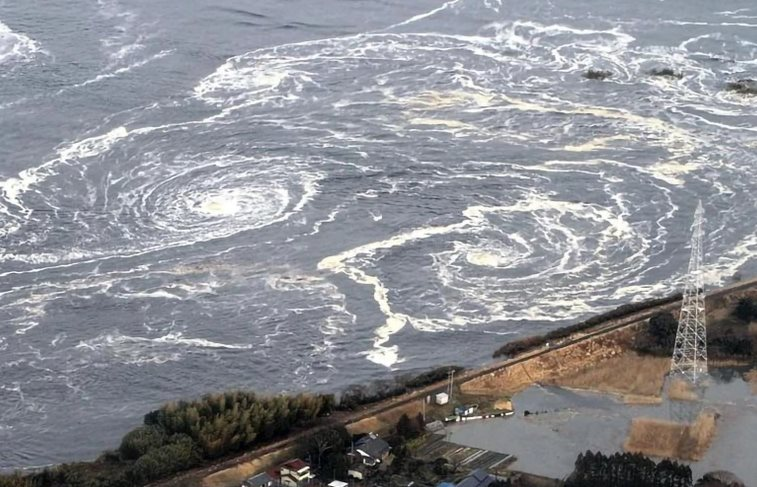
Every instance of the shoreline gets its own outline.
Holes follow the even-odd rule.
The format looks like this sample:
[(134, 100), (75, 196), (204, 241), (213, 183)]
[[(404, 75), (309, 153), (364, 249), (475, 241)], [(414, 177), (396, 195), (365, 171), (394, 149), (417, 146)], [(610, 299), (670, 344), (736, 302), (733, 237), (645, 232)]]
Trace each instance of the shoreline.
[[(391, 418), (397, 411), (413, 412), (414, 408), (420, 410), (421, 401), (426, 397), (446, 388), (448, 381), (444, 379), (413, 389), (401, 394), (358, 406), (349, 411), (335, 410), (333, 415), (320, 418), (311, 425), (305, 425), (278, 439), (259, 446), (251, 445), (253, 449), (214, 460), (205, 460), (199, 466), (147, 484), (154, 487), (204, 486), (203, 480), (212, 476), (223, 476), (224, 472), (237, 471), (241, 473), (244, 465), (265, 463), (264, 458), (278, 458), (282, 452), (290, 451), (298, 441), (323, 428), (341, 425), (355, 432), (381, 423), (381, 417)], [(529, 364), (554, 354), (568, 353), (572, 349), (577, 349), (588, 344), (601, 342), (604, 337), (628, 335), (617, 331), (632, 330), (660, 311), (671, 311), (680, 306), (680, 298), (666, 297), (639, 302), (591, 317), (579, 323), (553, 330), (552, 335), (562, 337), (557, 340), (529, 348), (509, 358), (493, 360), (476, 368), (465, 370), (455, 377), (455, 383), (465, 395), (475, 395), (479, 393), (469, 384), (488, 381), (520, 365)], [(707, 295), (711, 310), (726, 307), (732, 300), (731, 295), (757, 287), (757, 278), (752, 278), (710, 291)], [(109, 452), (104, 452), (98, 459), (87, 462), (77, 462), (73, 464), (85, 468), (95, 469), (102, 467)], [(40, 469), (33, 467), (15, 470), (27, 476)], [(527, 375), (531, 383), (540, 381), (539, 377), (532, 377)], [(620, 309), (631, 309), (623, 315)], [(588, 352), (602, 347), (601, 343)], [(521, 340), (528, 341), (533, 336)]]
[[(560, 343), (549, 347), (530, 350), (506, 359), (496, 359), (479, 367), (467, 370), (455, 378), (455, 383), (461, 386), (474, 380), (554, 352), (620, 330), (639, 325), (659, 311), (674, 310), (680, 306), (680, 298), (660, 304), (653, 304), (631, 312), (624, 316), (607, 320), (587, 328), (576, 331)], [(153, 483), (150, 487), (179, 487), (185, 485), (202, 485), (202, 479), (239, 466), (260, 456), (271, 453), (268, 448), (254, 450), (219, 463), (181, 474), (177, 477)], [(441, 381), (426, 387), (367, 406), (359, 414), (359, 418), (343, 423), (348, 427), (364, 419), (379, 415), (416, 401), (420, 404), (422, 398), (446, 387), (448, 381)], [(752, 288), (757, 288), (757, 277), (740, 281), (710, 291), (707, 295), (707, 301), (723, 300), (732, 294)], [(555, 330), (569, 329), (577, 325), (569, 325)], [(654, 302), (668, 298), (647, 300)], [(285, 442), (289, 445), (294, 442)]]

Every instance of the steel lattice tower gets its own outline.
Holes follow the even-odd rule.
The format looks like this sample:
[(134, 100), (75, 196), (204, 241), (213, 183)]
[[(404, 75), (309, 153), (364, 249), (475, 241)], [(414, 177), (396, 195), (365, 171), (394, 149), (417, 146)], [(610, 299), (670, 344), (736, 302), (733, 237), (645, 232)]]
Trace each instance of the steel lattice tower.
[(685, 284), (671, 367), (671, 375), (683, 375), (691, 384), (696, 384), (702, 376), (707, 374), (707, 351), (705, 313), (705, 303), (702, 271), (704, 210), (700, 201), (694, 215), (694, 221), (692, 225), (691, 248), (691, 254)]

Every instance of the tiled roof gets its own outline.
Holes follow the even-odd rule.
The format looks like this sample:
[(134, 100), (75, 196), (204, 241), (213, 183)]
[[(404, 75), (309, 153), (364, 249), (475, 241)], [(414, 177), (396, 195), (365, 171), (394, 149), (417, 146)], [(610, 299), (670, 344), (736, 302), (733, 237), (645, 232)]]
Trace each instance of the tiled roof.
[(392, 449), (387, 442), (380, 438), (371, 435), (367, 435), (359, 440), (355, 445), (356, 448), (364, 452), (373, 458), (380, 459)]
[(307, 463), (300, 459), (296, 459), (286, 462), (281, 466), (290, 470), (298, 471), (304, 468), (308, 468), (309, 466)]

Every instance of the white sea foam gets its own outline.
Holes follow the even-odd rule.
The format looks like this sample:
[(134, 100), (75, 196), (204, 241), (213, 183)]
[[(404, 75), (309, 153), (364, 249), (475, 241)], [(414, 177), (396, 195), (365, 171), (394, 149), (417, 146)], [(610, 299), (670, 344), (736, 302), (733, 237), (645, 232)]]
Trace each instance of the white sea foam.
[(2, 22), (0, 22), (0, 64), (27, 62), (34, 58), (36, 54), (41, 52), (41, 48), (38, 43), (29, 37), (21, 33), (15, 32)]
[(175, 51), (172, 50), (163, 50), (146, 58), (112, 70), (99, 74), (93, 78), (69, 87), (63, 89), (58, 92), (59, 94), (72, 88), (81, 88), (110, 79), (115, 78), (151, 63), (154, 61), (164, 58), (170, 55)]
[[(558, 273), (581, 274), (598, 254), (591, 256), (582, 251), (583, 238), (562, 223), (560, 219), (573, 215), (603, 228), (599, 234), (597, 247), (605, 252), (615, 242), (637, 240), (634, 232), (622, 216), (597, 206), (550, 200), (533, 194), (508, 206), (470, 206), (463, 213), (464, 218), (461, 222), (440, 226), (421, 227), (385, 240), (363, 245), (324, 259), (318, 265), (319, 269), (344, 274), (357, 283), (373, 287), (373, 297), (386, 320), (375, 330), (374, 348), (368, 352), (368, 359), (390, 368), (401, 361), (398, 346), (387, 345), (393, 335), (409, 324), (420, 330), (430, 332), (474, 324), (477, 320), (471, 317), (452, 316), (442, 319), (419, 317), (396, 311), (393, 306), (389, 287), (380, 279), (362, 268), (381, 253), (419, 241), (439, 237), (453, 242), (453, 250), (436, 254), (435, 260), (439, 265), (440, 279), (445, 285), (467, 295), (466, 299), (481, 302), (482, 293), (492, 293), (489, 281), (474, 285), (475, 278), (461, 278), (458, 274), (461, 255), (469, 264), (481, 267), (501, 267), (511, 269), (515, 266), (530, 270), (524, 276), (507, 279), (512, 284), (518, 283), (520, 289), (526, 281), (536, 287), (543, 285), (544, 280)], [(531, 218), (538, 227), (529, 234), (532, 239), (541, 231), (549, 233), (547, 240), (538, 245), (547, 247), (556, 255), (547, 265), (538, 263), (544, 258), (534, 253), (533, 243), (518, 234), (510, 235), (514, 248), (487, 247), (485, 243), (472, 244), (462, 243), (455, 239), (477, 234), (491, 227), (490, 218)], [(549, 315), (545, 303), (525, 309), (487, 300), (491, 314), (478, 321), (482, 323), (494, 319), (564, 320), (566, 316), (577, 316), (590, 310), (585, 289), (574, 299), (561, 302), (550, 296), (552, 315)], [(552, 241), (553, 236), (564, 241)]]
[(392, 25), (386, 28), (386, 30), (390, 30), (423, 20), (433, 16), (445, 10), (455, 7), (461, 0), (449, 0), (438, 7), (427, 12), (415, 15), (409, 18), (398, 23)]
[(108, 360), (114, 360), (126, 364), (142, 365), (151, 363), (156, 364), (181, 360), (187, 350), (248, 350), (253, 347), (248, 344), (227, 344), (200, 338), (186, 338), (182, 332), (171, 332), (155, 338), (124, 335), (117, 332), (104, 334), (92, 339), (81, 341), (75, 348)]

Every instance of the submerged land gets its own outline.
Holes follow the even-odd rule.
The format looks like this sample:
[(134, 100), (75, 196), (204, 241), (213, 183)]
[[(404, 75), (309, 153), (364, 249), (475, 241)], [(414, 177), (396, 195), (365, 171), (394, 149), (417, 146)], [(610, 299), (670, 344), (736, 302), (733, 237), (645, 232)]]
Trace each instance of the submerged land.
[[(404, 377), (369, 385), (357, 385), (338, 395), (259, 396), (248, 392), (213, 394), (197, 400), (170, 403), (146, 415), (144, 425), (127, 434), (119, 448), (91, 462), (62, 466), (37, 473), (4, 477), (0, 486), (131, 486), (135, 485), (224, 487), (239, 486), (246, 479), (304, 453), (315, 435), (340, 427), (354, 438), (367, 433), (395, 437), (402, 421), (422, 415), (424, 424), (450, 422), (455, 408), (475, 405), (478, 416), (515, 414), (509, 419), (478, 419), (476, 425), (459, 422), (447, 427), (448, 440), (442, 444), (437, 431), (396, 444), (408, 457), (429, 467), (424, 480), (431, 483), (433, 455), (452, 463), (466, 447), (470, 457), (491, 459), (487, 466), (502, 479), (519, 479), (517, 485), (561, 485), (556, 470), (537, 471), (545, 459), (534, 452), (561, 450), (564, 465), (573, 465), (576, 454), (570, 419), (591, 432), (590, 417), (582, 418), (581, 403), (589, 411), (598, 406), (604, 417), (594, 422), (618, 431), (599, 442), (633, 454), (695, 462), (706, 458), (713, 441), (730, 429), (718, 427), (735, 413), (731, 407), (719, 411), (717, 401), (701, 402), (701, 397), (665, 380), (670, 364), (671, 331), (675, 334), (674, 314), (680, 305), (678, 295), (642, 303), (634, 303), (549, 334), (506, 344), (494, 354), (502, 358), (482, 368), (465, 371), (456, 367), (453, 382), (449, 382), (449, 365), (415, 377)], [(750, 385), (752, 395), (757, 391), (757, 278), (711, 292), (707, 298), (711, 368), (722, 366)], [(660, 416), (660, 405), (674, 403), (700, 404), (686, 422)], [(452, 394), (449, 404), (436, 404), (427, 400), (442, 391)], [(484, 430), (502, 428), (501, 438), (493, 438)], [(400, 471), (399, 480), (420, 483)], [(757, 407), (742, 412), (757, 419)], [(625, 408), (640, 408), (627, 415)]]

